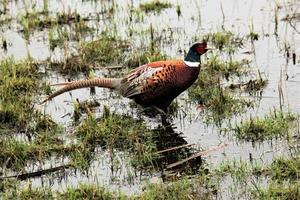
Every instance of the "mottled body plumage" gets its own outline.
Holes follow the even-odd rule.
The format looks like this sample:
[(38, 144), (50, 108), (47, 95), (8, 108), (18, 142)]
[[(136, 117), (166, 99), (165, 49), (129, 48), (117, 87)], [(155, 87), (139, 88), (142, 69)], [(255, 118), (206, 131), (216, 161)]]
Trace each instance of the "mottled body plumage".
[(133, 70), (123, 78), (101, 78), (89, 80), (74, 81), (70, 83), (66, 83), (64, 87), (50, 95), (48, 97), (44, 102), (53, 98), (65, 92), (80, 88), (83, 88), (95, 86), (109, 88), (118, 90), (122, 96), (135, 100), (135, 102), (145, 107), (154, 106), (164, 110), (168, 107), (172, 100), (185, 90), (192, 85), (197, 78), (200, 70), (200, 56), (206, 52), (206, 43), (195, 43), (190, 49), (185, 59), (186, 60), (172, 60), (152, 62), (141, 66)]
[(197, 79), (200, 69), (198, 66), (197, 68), (188, 66), (181, 60), (173, 60), (169, 61), (160, 61), (147, 64), (140, 67), (135, 70), (122, 80), (121, 85), (120, 91), (123, 96), (134, 99), (137, 103), (147, 107), (148, 106), (155, 106), (159, 108), (164, 110), (172, 101), (176, 97), (182, 92), (186, 89)]

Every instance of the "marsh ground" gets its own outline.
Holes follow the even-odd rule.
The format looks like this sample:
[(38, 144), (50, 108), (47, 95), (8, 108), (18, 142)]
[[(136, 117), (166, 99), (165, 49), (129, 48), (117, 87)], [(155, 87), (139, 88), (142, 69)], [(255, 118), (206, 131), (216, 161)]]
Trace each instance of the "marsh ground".
[[(165, 200), (179, 195), (181, 199), (238, 199), (267, 198), (292, 199), (299, 198), (299, 152), (300, 70), (299, 1), (220, 1), (171, 0), (167, 1), (109, 1), (104, 0), (50, 1), (9, 1), (0, 2), (0, 41), (1, 71), (0, 78), (1, 98), (0, 102), (1, 136), (0, 149), (1, 177), (18, 176), (13, 178), (0, 178), (0, 194), (4, 199), (13, 196), (41, 199), (46, 197), (71, 199), (96, 197), (111, 198), (128, 198), (155, 199), (159, 196)], [(88, 77), (121, 76), (132, 68), (149, 61), (170, 58), (182, 58), (185, 51), (194, 41), (205, 40), (215, 48), (202, 57), (202, 71), (196, 83), (187, 91), (178, 97), (172, 106), (167, 122), (162, 124), (160, 117), (146, 115), (139, 106), (111, 91), (102, 88), (77, 90), (59, 96), (45, 105), (38, 104), (46, 95), (57, 88), (49, 85)], [(170, 165), (200, 152), (218, 147), (223, 147), (174, 169)], [(179, 150), (163, 153), (159, 151), (183, 145)], [(151, 185), (148, 180), (159, 183)]]

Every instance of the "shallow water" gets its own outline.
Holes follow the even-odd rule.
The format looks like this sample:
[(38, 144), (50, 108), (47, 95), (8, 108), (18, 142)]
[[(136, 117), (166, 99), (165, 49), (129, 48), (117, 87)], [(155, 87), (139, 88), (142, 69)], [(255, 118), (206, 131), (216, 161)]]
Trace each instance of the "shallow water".
[[(49, 8), (51, 16), (63, 11), (77, 11), (80, 15), (94, 19), (101, 12), (100, 20), (92, 20), (87, 23), (97, 30), (94, 35), (86, 39), (90, 40), (104, 29), (115, 29), (118, 34), (124, 38), (129, 38), (134, 47), (138, 48), (150, 42), (149, 35), (144, 33), (149, 29), (151, 23), (155, 31), (154, 34), (160, 38), (160, 49), (171, 58), (182, 58), (180, 50), (186, 49), (194, 42), (194, 38), (201, 39), (201, 35), (214, 31), (219, 31), (222, 27), (242, 36), (248, 34), (252, 23), (255, 32), (259, 33), (259, 40), (254, 42), (255, 54), (244, 54), (252, 49), (251, 42), (245, 43), (241, 51), (233, 56), (237, 59), (250, 59), (252, 68), (259, 69), (263, 77), (268, 80), (268, 85), (257, 99), (255, 108), (249, 110), (240, 116), (232, 117), (232, 121), (239, 121), (250, 116), (262, 116), (274, 108), (279, 108), (280, 104), (278, 88), (282, 88), (283, 95), (282, 104), (284, 110), (290, 110), (300, 114), (300, 58), (300, 45), (299, 24), (296, 19), (291, 21), (296, 30), (286, 21), (280, 20), (288, 14), (299, 12), (299, 1), (289, 1), (293, 6), (286, 2), (281, 4), (278, 10), (278, 36), (274, 36), (275, 24), (275, 16), (276, 2), (269, 0), (258, 1), (254, 0), (212, 0), (171, 0), (173, 7), (162, 11), (160, 14), (143, 14), (143, 18), (133, 16), (134, 21), (129, 21), (130, 7), (138, 7), (141, 1), (114, 1), (116, 9), (113, 16), (104, 13), (113, 3), (109, 1), (62, 1), (54, 0), (49, 2)], [(265, 142), (258, 144), (237, 141), (230, 135), (223, 136), (220, 132), (217, 125), (204, 123), (204, 114), (197, 111), (197, 105), (187, 103), (188, 97), (185, 92), (177, 98), (179, 105), (178, 117), (174, 117), (172, 123), (177, 127), (176, 132), (182, 132), (185, 140), (189, 143), (195, 143), (197, 148), (207, 149), (225, 143), (229, 145), (218, 152), (214, 152), (206, 158), (206, 161), (216, 166), (223, 161), (236, 159), (249, 160), (250, 153), (254, 160), (258, 160), (268, 164), (275, 156), (288, 154), (288, 147), (284, 141)], [(96, 183), (103, 185), (108, 185), (113, 189), (120, 189), (126, 192), (140, 192), (144, 179), (148, 179), (148, 176), (142, 176), (142, 181), (136, 178), (133, 184), (127, 180), (128, 175), (126, 159), (121, 160), (122, 166), (118, 173), (113, 175), (110, 169), (109, 156), (100, 155), (90, 168), (88, 176), (79, 173), (68, 176), (61, 181), (55, 179), (50, 181), (54, 189), (61, 189), (67, 186), (74, 186), (81, 182)], [(33, 58), (43, 61), (49, 57), (58, 59), (62, 56), (60, 49), (52, 53), (48, 46), (48, 32), (44, 30), (34, 32), (27, 44), (22, 35), (20, 26), (13, 22), (11, 26), (0, 26), (0, 35), (8, 41), (9, 45), (7, 52), (0, 48), (0, 57), (13, 56), (18, 59), (26, 57), (29, 53)], [(72, 117), (64, 115), (73, 112), (72, 102), (77, 98), (81, 100), (91, 99), (89, 89), (80, 89), (57, 97), (43, 108), (55, 121), (61, 124), (66, 128), (66, 133), (71, 127)], [(130, 100), (122, 98), (109, 90), (97, 88), (95, 98), (100, 101), (101, 106), (107, 105), (118, 113), (129, 113), (137, 117), (139, 110), (128, 105)], [(11, 1), (9, 5), (9, 14), (15, 18), (24, 12), (24, 4), (20, 1)], [(290, 46), (290, 52), (297, 55), (297, 63), (293, 65), (291, 57), (287, 60), (284, 48), (285, 43)], [(68, 78), (54, 72), (49, 79), (52, 83), (64, 82)], [(149, 126), (154, 127), (158, 126), (160, 120), (143, 116)], [(97, 70), (95, 76), (103, 76), (109, 74), (108, 70)], [(40, 185), (42, 181), (41, 177), (32, 180), (34, 185)], [(182, 16), (177, 16), (175, 5), (180, 5)], [(133, 36), (129, 36), (129, 27), (135, 29)], [(37, 10), (42, 8), (41, 1), (37, 1)], [(75, 41), (72, 45), (76, 51), (77, 45)], [(212, 53), (208, 53), (203, 59), (210, 57)], [(79, 75), (79, 79), (84, 77)]]

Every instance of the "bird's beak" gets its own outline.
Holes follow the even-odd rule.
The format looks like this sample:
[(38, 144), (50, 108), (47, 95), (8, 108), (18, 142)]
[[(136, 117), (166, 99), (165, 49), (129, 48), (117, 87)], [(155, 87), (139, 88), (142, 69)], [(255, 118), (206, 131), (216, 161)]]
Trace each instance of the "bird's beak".
[(207, 51), (215, 49), (213, 47), (208, 45), (205, 49)]

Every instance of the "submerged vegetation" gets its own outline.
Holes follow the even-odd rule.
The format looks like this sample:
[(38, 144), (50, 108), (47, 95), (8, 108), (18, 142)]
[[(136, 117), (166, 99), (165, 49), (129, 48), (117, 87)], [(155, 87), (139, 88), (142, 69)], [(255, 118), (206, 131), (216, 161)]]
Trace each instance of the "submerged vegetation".
[(203, 36), (203, 40), (208, 42), (212, 44), (215, 48), (222, 52), (223, 51), (226, 53), (231, 54), (235, 53), (238, 49), (242, 47), (244, 43), (244, 38), (236, 35), (232, 32), (224, 29), (223, 30), (216, 32), (210, 33)]
[[(42, 30), (46, 28), (51, 28), (64, 25), (70, 25), (74, 23), (78, 25), (74, 27), (82, 26), (84, 22), (90, 20), (87, 18), (82, 18), (78, 13), (74, 12), (70, 12), (66, 13), (67, 12), (59, 13), (54, 17), (50, 15), (45, 7), (42, 13), (35, 10), (31, 11), (32, 12), (27, 11), (24, 15), (22, 15), (18, 18), (18, 22), (20, 23), (22, 27), (22, 31), (26, 39), (28, 40), (30, 35), (34, 31), (39, 29)], [(81, 30), (83, 29), (78, 29)]]
[[(103, 32), (98, 38), (92, 41), (88, 42), (82, 42), (80, 45), (78, 55), (73, 55), (67, 56), (63, 62), (51, 62), (50, 65), (51, 68), (59, 71), (64, 74), (74, 74), (79, 72), (83, 72), (88, 73), (91, 69), (96, 68), (100, 66), (115, 65), (122, 63), (123, 59), (123, 55), (127, 50), (129, 46), (128, 41), (123, 40), (116, 36), (111, 35), (107, 32)], [(53, 47), (52, 48), (64, 42), (64, 39), (62, 41), (51, 39)], [(66, 38), (64, 33), (60, 38)]]
[(42, 162), (48, 158), (55, 156), (59, 157), (69, 153), (73, 150), (73, 147), (65, 147), (62, 140), (61, 140), (56, 136), (49, 136), (46, 134), (51, 134), (51, 132), (47, 132), (37, 136), (33, 141), (29, 142), (18, 141), (14, 139), (5, 139), (1, 140), (0, 145), (0, 149), (2, 149), (0, 156), (0, 162), (4, 170), (5, 168), (18, 171), (22, 171), (27, 165), (32, 164), (38, 162)]
[[(299, 195), (299, 156), (295, 155), (290, 158), (286, 158), (280, 157), (274, 158), (273, 162), (269, 164), (264, 164), (257, 160), (251, 163), (243, 161), (235, 161), (223, 163), (217, 168), (212, 172), (217, 176), (222, 177), (230, 177), (233, 181), (236, 188), (239, 188), (239, 192), (232, 194), (232, 198), (238, 198), (245, 197), (253, 199), (298, 199)], [(267, 185), (263, 183), (267, 183)]]
[(76, 188), (69, 188), (64, 192), (53, 192), (50, 188), (38, 189), (31, 188), (31, 186), (30, 185), (25, 188), (21, 190), (17, 190), (16, 186), (12, 187), (14, 188), (9, 188), (10, 184), (10, 182), (2, 182), (4, 183), (0, 183), (1, 184), (0, 189), (2, 186), (2, 190), (6, 191), (7, 192), (2, 195), (3, 199), (9, 199), (13, 198), (20, 199), (61, 199), (101, 199), (105, 200), (114, 199), (125, 199), (125, 195), (118, 195), (111, 192), (102, 187), (98, 187), (91, 185), (80, 185)]
[(101, 65), (102, 66), (109, 65), (118, 64), (122, 62), (123, 55), (127, 50), (129, 48), (129, 44), (127, 40), (123, 40), (117, 36), (111, 35), (111, 33), (107, 32), (103, 32), (99, 37), (98, 39), (91, 42), (83, 43), (81, 49), (81, 53), (83, 60), (83, 62), (88, 64), (92, 64), (96, 63)]
[(186, 180), (175, 182), (169, 185), (161, 184), (149, 184), (146, 189), (146, 192), (139, 195), (133, 196), (129, 196), (124, 194), (120, 192), (112, 192), (105, 188), (100, 186), (92, 185), (87, 185), (81, 184), (75, 188), (69, 188), (64, 192), (53, 192), (50, 188), (40, 189), (35, 189), (28, 186), (22, 190), (18, 190), (15, 185), (12, 188), (8, 187), (10, 183), (8, 182), (4, 183), (0, 183), (0, 189), (2, 186), (2, 190), (7, 191), (3, 195), (4, 199), (16, 198), (21, 199), (76, 199), (101, 199), (105, 200), (116, 199), (128, 199), (135, 200), (142, 199), (146, 200), (159, 199), (171, 200), (175, 198), (186, 200), (192, 199), (213, 199), (213, 188), (210, 187), (206, 181), (210, 181), (208, 177), (204, 175), (192, 181)]
[(19, 63), (15, 62), (12, 58), (10, 58), (1, 61), (0, 66), (0, 89), (1, 93), (0, 104), (0, 118), (1, 122), (0, 127), (12, 129), (12, 132), (17, 131), (27, 131), (32, 132), (39, 128), (39, 127), (43, 126), (47, 129), (52, 129), (51, 126), (53, 125), (46, 116), (42, 116), (40, 112), (35, 109), (34, 106), (36, 99), (36, 95), (43, 91), (46, 85), (40, 81), (41, 77), (37, 64), (30, 58)]
[(105, 108), (102, 117), (99, 119), (97, 119), (93, 116), (88, 116), (77, 129), (74, 134), (77, 136), (85, 147), (86, 148), (94, 148), (100, 146), (104, 149), (109, 149), (112, 153), (114, 149), (125, 151), (132, 154), (135, 165), (138, 161), (141, 167), (149, 165), (153, 166), (152, 162), (157, 156), (155, 152), (157, 151), (154, 143), (152, 137), (152, 132), (146, 126), (143, 122), (133, 119), (128, 116), (124, 116), (113, 113), (110, 112), (108, 108)]
[(299, 175), (299, 167), (300, 162), (299, 155), (288, 158), (284, 158), (280, 157), (275, 159), (270, 166), (265, 169), (265, 174), (271, 178), (270, 182), (266, 188), (260, 188), (258, 195), (252, 195), (259, 198), (274, 199), (299, 199), (300, 194)]
[(252, 108), (255, 103), (253, 100), (244, 98), (236, 92), (236, 89), (241, 92), (247, 92), (251, 95), (254, 95), (258, 92), (263, 90), (267, 84), (267, 80), (263, 79), (259, 71), (257, 72), (251, 68), (251, 61), (246, 59), (235, 60), (235, 55), (241, 50), (249, 38), (253, 43), (253, 38), (246, 36), (244, 37), (237, 35), (230, 31), (222, 28), (222, 31), (209, 33), (203, 36), (203, 40), (208, 42), (215, 50), (209, 55), (209, 59), (207, 59), (202, 63), (201, 70), (199, 77), (189, 90), (189, 97), (196, 102), (202, 107), (204, 107), (206, 121), (216, 123), (220, 125), (224, 120), (229, 119), (234, 115), (240, 114), (248, 108)]
[(207, 116), (208, 121), (213, 122), (219, 122), (243, 111), (246, 108), (253, 106), (252, 102), (243, 98), (234, 96), (230, 89), (221, 86), (223, 81), (226, 80), (232, 79), (232, 76), (242, 76), (248, 73), (249, 69), (242, 67), (248, 62), (240, 61), (235, 61), (231, 60), (227, 62), (222, 61), (214, 54), (203, 66), (199, 77), (193, 86), (189, 90), (189, 96), (198, 103), (206, 108), (210, 112)]
[[(124, 40), (117, 36), (107, 31), (103, 31), (98, 37), (92, 41), (85, 42), (81, 42), (78, 53), (74, 55), (67, 56), (63, 61), (52, 61), (50, 64), (51, 69), (56, 70), (64, 74), (75, 74), (79, 72), (83, 72), (87, 74), (92, 69), (96, 69), (100, 67), (118, 66), (123, 67), (127, 67), (134, 68), (153, 61), (162, 60), (166, 60), (166, 55), (163, 54), (157, 51), (153, 51), (151, 47), (141, 51), (134, 51), (130, 50), (130, 44), (128, 40)], [(55, 39), (52, 32), (49, 32), (49, 38), (50, 48), (54, 49), (54, 48), (58, 46), (62, 48), (69, 39), (68, 33), (64, 32), (59, 32), (59, 37)]]
[[(87, 185), (81, 184), (76, 187), (69, 187), (63, 192), (50, 191), (50, 188), (33, 188), (29, 185), (22, 189), (19, 189), (19, 182), (14, 180), (3, 180), (0, 184), (0, 191), (4, 199), (8, 199), (12, 197), (22, 197), (38, 199), (50, 198), (51, 199), (82, 199), (90, 198), (113, 199), (172, 199), (176, 198), (183, 199), (213, 199), (217, 196), (224, 177), (232, 178), (235, 185), (239, 190), (233, 193), (230, 197), (235, 198), (240, 198), (245, 197), (253, 199), (261, 198), (290, 199), (297, 199), (299, 195), (299, 183), (298, 163), (299, 157), (288, 159), (277, 158), (269, 165), (262, 165), (259, 163), (250, 164), (243, 161), (234, 161), (221, 164), (218, 168), (212, 169), (207, 173), (203, 167), (199, 174), (191, 179), (182, 179), (168, 184), (158, 183), (148, 183), (144, 192), (138, 195), (126, 195), (121, 192), (113, 192), (103, 187), (96, 185)], [(259, 180), (268, 179), (268, 187), (260, 186)], [(284, 178), (278, 176), (278, 172), (284, 174)]]
[(159, 0), (153, 0), (152, 2), (148, 2), (146, 3), (140, 4), (140, 9), (145, 12), (147, 13), (152, 12), (160, 13), (163, 9), (169, 8), (173, 6), (171, 4), (166, 2), (162, 2)]
[(151, 62), (162, 60), (166, 60), (166, 56), (159, 52), (153, 52), (146, 50), (145, 50), (141, 52), (132, 52), (132, 55), (129, 56), (127, 60), (126, 58), (125, 65), (126, 66), (131, 68), (135, 68), (144, 64)]
[(233, 129), (234, 133), (238, 139), (243, 140), (255, 142), (253, 141), (261, 141), (274, 139), (279, 138), (290, 138), (294, 135), (292, 131), (293, 131), (296, 124), (295, 123), (297, 119), (297, 115), (287, 112), (287, 113), (275, 110), (268, 115), (263, 118), (251, 118), (247, 120), (242, 121), (240, 125), (238, 125)]

